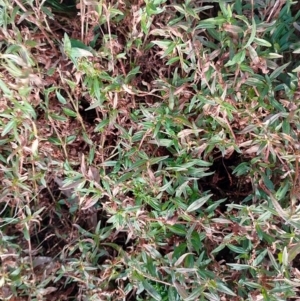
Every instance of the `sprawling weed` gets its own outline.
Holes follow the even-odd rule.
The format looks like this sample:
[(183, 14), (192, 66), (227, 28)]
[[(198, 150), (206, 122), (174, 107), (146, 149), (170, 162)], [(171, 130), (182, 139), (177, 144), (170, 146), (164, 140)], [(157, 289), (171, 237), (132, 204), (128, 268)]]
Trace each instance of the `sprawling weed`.
[(0, 193), (1, 227), (0, 240), (1, 272), (0, 276), (1, 298), (5, 300), (140, 300), (291, 300), (298, 297), (299, 275), (299, 108), (298, 62), (299, 48), (299, 13), (296, 4), (289, 1), (167, 1), (163, 0), (131, 1), (12, 1), (0, 0), (1, 51), (0, 98)]

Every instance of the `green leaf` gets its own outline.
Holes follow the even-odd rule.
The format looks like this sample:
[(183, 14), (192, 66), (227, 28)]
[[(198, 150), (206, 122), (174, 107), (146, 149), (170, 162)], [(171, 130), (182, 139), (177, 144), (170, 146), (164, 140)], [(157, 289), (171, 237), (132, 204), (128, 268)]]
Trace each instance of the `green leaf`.
[(135, 162), (135, 163), (130, 166), (129, 170), (132, 170), (142, 166), (147, 165), (145, 164), (149, 161), (146, 159), (141, 159)]
[(131, 179), (135, 172), (128, 172), (124, 174), (118, 179), (117, 183), (122, 183), (128, 180), (129, 179)]
[(77, 58), (86, 57), (91, 57), (94, 55), (91, 52), (84, 49), (78, 48), (72, 48), (69, 54), (70, 58), (77, 59)]
[(107, 118), (105, 119), (104, 119), (94, 128), (94, 132), (98, 132), (102, 130), (104, 128), (109, 124), (109, 119)]
[(150, 245), (145, 244), (144, 247), (149, 253), (152, 258), (154, 259), (158, 259), (162, 257), (162, 256), (155, 248)]
[(83, 49), (90, 52), (91, 50), (92, 52), (92, 48), (86, 45), (81, 41), (76, 39), (70, 38), (71, 49), (72, 48), (78, 48)]
[(30, 241), (30, 236), (28, 226), (29, 225), (25, 224), (23, 230), (24, 238), (28, 241)]
[(165, 159), (169, 158), (168, 154), (167, 156), (163, 156), (149, 159), (149, 161), (148, 161), (150, 165), (153, 165), (165, 160)]
[(281, 55), (277, 53), (267, 53), (265, 57), (269, 59), (272, 59), (283, 58), (283, 55)]
[(225, 67), (231, 66), (236, 64), (240, 64), (244, 61), (246, 52), (247, 51), (243, 50), (234, 55), (234, 57), (225, 64)]
[(151, 42), (165, 50), (174, 42), (170, 41), (164, 41), (160, 40), (156, 40)]
[(159, 145), (157, 146), (168, 147), (172, 147), (170, 146), (174, 145), (174, 141), (170, 139), (158, 139), (149, 141), (151, 143)]
[(143, 280), (142, 283), (145, 289), (149, 294), (152, 297), (156, 300), (159, 301), (163, 300), (162, 299), (160, 295), (155, 289), (147, 280)]
[(234, 169), (232, 173), (235, 174), (237, 175), (235, 176), (239, 176), (244, 175), (248, 173), (250, 169), (249, 163), (247, 162), (243, 162), (241, 163)]
[(254, 17), (252, 19), (252, 28), (250, 37), (248, 41), (244, 47), (242, 48), (246, 49), (248, 46), (252, 45), (251, 44), (254, 40), (256, 33), (256, 25)]
[(295, 259), (298, 254), (300, 254), (300, 242), (297, 243), (288, 250), (288, 259), (289, 263), (290, 263)]
[(74, 82), (68, 79), (64, 78), (64, 81), (68, 84), (72, 91), (74, 91), (77, 86), (76, 82)]
[(222, 17), (218, 17), (214, 18), (210, 18), (203, 20), (199, 21), (197, 27), (196, 25), (195, 29), (213, 29), (217, 27), (215, 26), (220, 26), (227, 22), (226, 18)]
[(246, 250), (240, 247), (235, 246), (231, 244), (227, 244), (227, 247), (232, 251), (238, 254), (245, 254), (246, 252)]
[(63, 107), (63, 112), (68, 116), (73, 117), (77, 117), (76, 111), (75, 113), (73, 110)]
[(267, 253), (267, 249), (266, 249), (262, 251), (255, 259), (252, 264), (254, 267), (259, 265), (262, 261)]
[(300, 64), (299, 66), (293, 69), (292, 72), (300, 72)]
[(268, 254), (271, 262), (272, 264), (279, 273), (280, 268), (275, 258), (269, 249), (267, 249)]
[(4, 95), (8, 96), (12, 96), (13, 95), (11, 91), (1, 79), (0, 80), (0, 87), (4, 94)]
[(176, 295), (176, 291), (171, 285), (168, 290), (168, 301), (174, 301), (179, 300), (174, 296)]
[(290, 182), (286, 182), (285, 184), (278, 189), (275, 195), (276, 199), (281, 200), (285, 197), (290, 188), (291, 185)]
[(207, 195), (195, 201), (187, 208), (186, 212), (191, 212), (196, 210), (200, 208), (210, 199), (213, 194), (208, 194), (210, 195)]
[(64, 35), (63, 44), (64, 42), (64, 50), (67, 55), (71, 52), (71, 48), (72, 48), (70, 39), (69, 38), (66, 32)]
[(219, 281), (217, 281), (217, 290), (221, 292), (228, 294), (226, 295), (236, 296), (236, 294), (223, 283)]
[(173, 8), (179, 12), (184, 15), (186, 14), (185, 9), (180, 5), (173, 5)]
[(187, 233), (185, 228), (180, 225), (174, 225), (172, 226), (168, 225), (166, 226), (172, 233), (176, 233), (174, 234), (185, 237)]
[(199, 300), (198, 297), (202, 294), (205, 289), (203, 286), (198, 286), (200, 287), (195, 288), (192, 292), (188, 297), (183, 300), (185, 301), (192, 301)]
[(67, 118), (65, 116), (57, 115), (59, 114), (50, 113), (49, 116), (55, 120), (62, 121), (67, 121)]
[(17, 126), (17, 123), (15, 119), (13, 119), (9, 121), (4, 128), (1, 134), (1, 137), (5, 136), (8, 133), (14, 128)]
[(73, 136), (67, 136), (66, 141), (67, 144), (70, 144), (75, 141), (76, 137), (76, 135), (71, 135)]
[(227, 245), (223, 243), (219, 245), (211, 252), (211, 254), (215, 254), (219, 253), (219, 251), (223, 250), (226, 246)]
[(262, 285), (261, 285), (258, 283), (247, 281), (243, 281), (243, 283), (245, 286), (249, 286), (251, 288), (255, 288), (253, 289), (259, 288), (257, 289), (262, 289)]
[(287, 267), (289, 262), (288, 254), (287, 249), (287, 247), (285, 246), (282, 253), (282, 261), (283, 265)]
[(228, 4), (223, 0), (217, 2), (219, 2), (219, 5), (223, 15), (227, 18), (225, 19), (230, 19), (232, 16), (232, 14), (229, 4)]
[(67, 104), (67, 103), (66, 99), (62, 96), (60, 92), (57, 90), (56, 93), (57, 99), (58, 99), (60, 103), (65, 104), (63, 105)]
[(49, 142), (54, 144), (57, 145), (61, 145), (61, 140), (60, 142), (59, 138), (53, 137), (49, 137), (48, 140)]
[(274, 185), (267, 175), (263, 174), (262, 176), (263, 178), (263, 182), (266, 187), (271, 191), (275, 190), (274, 189)]
[(191, 255), (193, 255), (193, 253), (186, 253), (182, 255), (181, 255), (174, 264), (175, 267), (180, 266), (186, 257), (186, 256)]
[(9, 274), (11, 277), (15, 277), (19, 276), (22, 270), (22, 268), (21, 267), (17, 267), (13, 269), (12, 268), (12, 272)]
[(140, 66), (135, 67), (134, 69), (130, 70), (131, 71), (127, 74), (127, 78), (129, 76), (135, 75), (141, 73), (140, 70)]
[(182, 298), (185, 300), (187, 297), (188, 299), (188, 293), (184, 287), (179, 282), (175, 281), (173, 283), (178, 293), (181, 297)]
[(86, 132), (83, 132), (82, 135), (84, 141), (88, 144), (92, 146), (93, 145), (93, 141), (91, 140)]
[(229, 264), (225, 264), (231, 267), (235, 270), (239, 271), (244, 270), (246, 270), (252, 267), (250, 266), (245, 264), (241, 264), (227, 263)]
[(286, 67), (291, 63), (289, 62), (279, 67), (272, 72), (269, 77), (271, 81), (278, 77), (281, 73), (282, 74), (284, 69), (286, 69)]
[(255, 43), (261, 46), (268, 47), (272, 47), (272, 44), (269, 42), (263, 39), (257, 38), (255, 36), (254, 41)]
[(178, 197), (179, 197), (183, 194), (186, 194), (187, 193), (187, 189), (189, 189), (189, 181), (184, 181), (186, 182), (183, 182), (180, 186), (176, 188), (176, 192), (175, 196)]

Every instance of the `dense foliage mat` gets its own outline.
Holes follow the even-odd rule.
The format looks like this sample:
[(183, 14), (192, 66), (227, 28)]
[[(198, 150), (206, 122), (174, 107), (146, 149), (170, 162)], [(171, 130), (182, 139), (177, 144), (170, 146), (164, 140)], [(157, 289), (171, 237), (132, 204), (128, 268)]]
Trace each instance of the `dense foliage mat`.
[(159, 301), (196, 300), (293, 300), (299, 296), (300, 255), (299, 110), (299, 86), (300, 20), (299, 5), (287, 0), (220, 0), (216, 1), (114, 0), (59, 1), (55, 0), (0, 0), (0, 133), (0, 207), (1, 211), (0, 254), (1, 261), (0, 296), (2, 300), (155, 300)]

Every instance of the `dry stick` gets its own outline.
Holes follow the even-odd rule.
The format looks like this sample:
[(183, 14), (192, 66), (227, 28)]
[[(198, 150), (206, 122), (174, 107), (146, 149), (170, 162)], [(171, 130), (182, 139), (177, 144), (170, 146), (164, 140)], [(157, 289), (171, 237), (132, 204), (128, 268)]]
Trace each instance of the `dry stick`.
[[(110, 25), (110, 18), (107, 7), (105, 6), (104, 5), (105, 9), (105, 12), (107, 20), (107, 22), (109, 37), (110, 42), (109, 44), (111, 52), (112, 57), (112, 61), (114, 61), (113, 47), (112, 42), (111, 30)], [(112, 70), (114, 74), (114, 64), (112, 64)]]
[(80, 3), (80, 11), (81, 17), (80, 15), (81, 21), (81, 40), (84, 41), (84, 26), (85, 10), (85, 3), (84, 5), (83, 0), (81, 0)]
[(52, 118), (49, 118), (50, 123), (56, 134), (59, 138), (62, 144), (63, 151), (66, 159), (68, 160), (69, 156), (68, 158), (68, 155), (65, 143), (64, 144), (60, 134), (59, 133), (53, 122)]
[(275, 10), (276, 9), (277, 9), (281, 1), (282, 0), (278, 0), (278, 2), (277, 0), (271, 11), (269, 14), (269, 16), (267, 20), (267, 22), (269, 22), (271, 18), (274, 14), (273, 14)]
[[(291, 199), (291, 205), (292, 211), (294, 214), (295, 208), (295, 203), (296, 195), (298, 194), (297, 190), (299, 190), (300, 183), (299, 172), (299, 166), (298, 155), (297, 153), (295, 163), (295, 172), (293, 180), (293, 187), (292, 187), (290, 195)], [(298, 150), (297, 152), (298, 153)]]

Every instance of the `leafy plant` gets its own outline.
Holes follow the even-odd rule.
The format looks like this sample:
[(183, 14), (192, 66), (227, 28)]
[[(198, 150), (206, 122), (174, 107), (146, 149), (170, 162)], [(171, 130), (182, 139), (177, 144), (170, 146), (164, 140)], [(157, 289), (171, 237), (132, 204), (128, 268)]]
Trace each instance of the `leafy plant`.
[(0, 5), (1, 41), (0, 112), (0, 198), (1, 220), (0, 252), (1, 260), (1, 299), (6, 300), (19, 297), (41, 300), (65, 298), (80, 300), (228, 300), (289, 300), (298, 296), (299, 228), (299, 116), (298, 57), (299, 13), (296, 4), (289, 1), (185, 1), (178, 3), (158, 0), (134, 1), (2, 1)]

